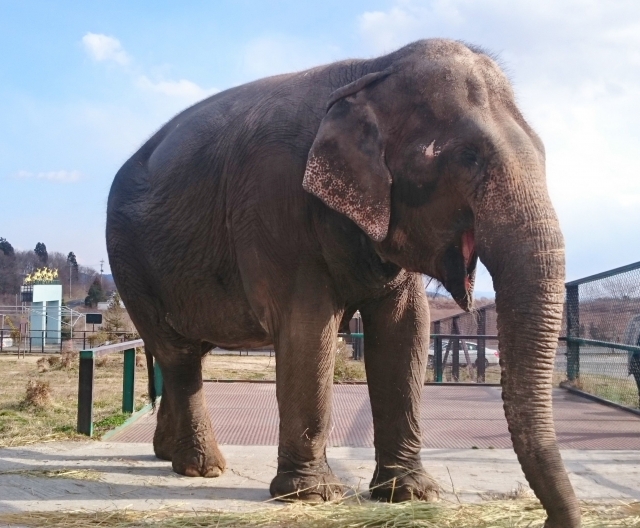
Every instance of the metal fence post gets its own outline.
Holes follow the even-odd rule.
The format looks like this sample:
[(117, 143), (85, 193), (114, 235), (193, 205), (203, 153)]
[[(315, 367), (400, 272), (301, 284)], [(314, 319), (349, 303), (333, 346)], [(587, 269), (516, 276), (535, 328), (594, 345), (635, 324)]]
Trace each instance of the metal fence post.
[(124, 350), (123, 388), (123, 392), (122, 409), (123, 413), (134, 413), (135, 389), (135, 381), (136, 353), (135, 348)]
[(156, 398), (161, 397), (163, 392), (163, 376), (159, 364), (156, 359), (154, 362), (154, 383), (156, 395)]
[[(460, 342), (458, 338), (453, 338), (452, 349), (452, 380), (458, 383), (459, 379), (460, 353)], [(459, 323), (458, 325), (459, 317), (455, 315), (452, 320), (452, 334), (459, 335)]]
[(434, 323), (434, 331), (435, 335), (434, 342), (434, 381), (438, 383), (442, 383), (443, 379), (442, 356), (442, 337), (440, 336), (441, 330), (441, 324), (439, 320)]
[(567, 313), (566, 322), (567, 326), (566, 330), (567, 338), (567, 380), (574, 381), (580, 377), (580, 344), (570, 339), (580, 337), (579, 297), (579, 285), (566, 285), (566, 305)]
[[(485, 383), (485, 363), (486, 359), (485, 350), (485, 339), (478, 337), (477, 342), (477, 383)], [(486, 335), (486, 310), (483, 308), (478, 311), (477, 328), (477, 335)]]
[(77, 432), (85, 435), (92, 436), (93, 432), (93, 393), (94, 379), (95, 359), (93, 350), (85, 350), (80, 351), (79, 368), (78, 408), (77, 425)]

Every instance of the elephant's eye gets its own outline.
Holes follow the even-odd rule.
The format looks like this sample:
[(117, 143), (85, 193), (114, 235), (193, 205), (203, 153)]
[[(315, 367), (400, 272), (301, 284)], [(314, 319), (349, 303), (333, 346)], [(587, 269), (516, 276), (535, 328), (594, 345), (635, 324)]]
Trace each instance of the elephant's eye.
[(470, 167), (474, 167), (479, 165), (479, 158), (477, 153), (475, 150), (467, 148), (461, 152), (461, 160), (463, 164)]

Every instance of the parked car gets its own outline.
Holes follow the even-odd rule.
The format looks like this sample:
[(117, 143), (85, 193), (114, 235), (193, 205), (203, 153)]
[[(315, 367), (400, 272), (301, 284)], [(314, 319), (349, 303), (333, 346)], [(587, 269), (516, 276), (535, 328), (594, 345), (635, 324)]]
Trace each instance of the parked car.
[[(473, 366), (477, 367), (478, 346), (476, 342), (466, 341), (460, 340), (460, 345), (459, 360), (461, 366), (467, 366), (467, 361), (463, 347), (463, 342), (466, 344), (470, 361)], [(485, 346), (485, 367), (499, 364), (499, 351)], [(434, 345), (433, 342), (430, 346), (428, 354), (428, 366), (432, 368), (434, 363)], [(443, 358), (443, 362), (446, 353), (446, 349), (448, 344), (448, 340), (443, 340), (442, 344)], [(451, 349), (447, 361), (446, 365), (451, 365), (453, 360), (452, 357), (453, 355)]]
[(3, 336), (2, 340), (2, 344), (3, 348), (10, 347), (14, 346), (13, 345), (13, 339), (10, 337)]

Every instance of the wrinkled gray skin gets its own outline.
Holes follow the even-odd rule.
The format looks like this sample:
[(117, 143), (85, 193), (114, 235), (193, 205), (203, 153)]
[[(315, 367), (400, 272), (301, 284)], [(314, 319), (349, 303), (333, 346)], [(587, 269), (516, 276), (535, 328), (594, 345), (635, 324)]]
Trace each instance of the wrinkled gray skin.
[(479, 256), (494, 280), (499, 326), (504, 407), (515, 449), (528, 481), (548, 512), (547, 528), (580, 527), (579, 508), (558, 451), (551, 409), (551, 377), (563, 302), (564, 242), (546, 189), (544, 146), (517, 109), (509, 82), (494, 61), (483, 52), (452, 41), (426, 39), (374, 60), (348, 60), (301, 72), (268, 78), (219, 93), (176, 116), (127, 161), (115, 178), (108, 201), (107, 244), (115, 281), (149, 352), (161, 366), (166, 381), (154, 442), (156, 456), (172, 461), (175, 472), (191, 476), (217, 476), (226, 468), (202, 399), (201, 357), (213, 347), (244, 348), (274, 343), (277, 357), (277, 394), (280, 416), (278, 472), (270, 487), (273, 496), (289, 495), (306, 500), (324, 500), (341, 490), (326, 461), (325, 446), (330, 427), (331, 385), (337, 331), (359, 308), (365, 327), (366, 370), (373, 415), (377, 467), (371, 484), (373, 498), (391, 499), (391, 481), (395, 477), (393, 500), (436, 498), (437, 485), (421, 466), (418, 415), (429, 340), (429, 314), (420, 274), (437, 277), (465, 310), (471, 307), (474, 269)]

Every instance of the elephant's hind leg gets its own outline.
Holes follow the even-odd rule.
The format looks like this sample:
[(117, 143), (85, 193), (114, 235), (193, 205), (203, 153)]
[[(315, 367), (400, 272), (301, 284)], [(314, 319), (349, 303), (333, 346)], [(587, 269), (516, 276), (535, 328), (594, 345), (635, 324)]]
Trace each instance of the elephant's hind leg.
[(199, 351), (174, 348), (170, 345), (163, 344), (157, 357), (163, 374), (164, 386), (158, 417), (158, 423), (154, 437), (154, 451), (159, 458), (171, 460), (173, 469), (177, 473), (188, 476), (217, 477), (224, 471), (226, 464), (223, 456), (218, 447), (211, 422), (207, 412), (203, 394), (201, 355)]

